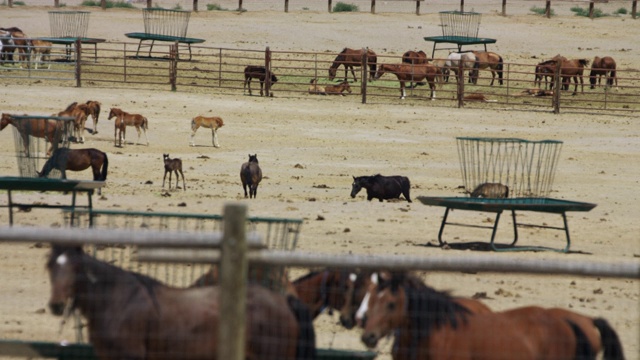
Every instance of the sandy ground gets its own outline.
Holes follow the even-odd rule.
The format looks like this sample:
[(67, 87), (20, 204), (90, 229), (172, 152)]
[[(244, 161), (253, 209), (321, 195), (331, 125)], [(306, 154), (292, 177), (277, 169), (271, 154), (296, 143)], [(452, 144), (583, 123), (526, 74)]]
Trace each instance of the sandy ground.
[[(0, 90), (0, 110), (11, 113), (50, 114), (61, 110), (72, 101), (100, 100), (104, 108), (96, 135), (87, 135), (86, 144), (72, 147), (95, 147), (107, 152), (110, 160), (108, 185), (94, 207), (102, 209), (220, 213), (225, 202), (240, 201), (248, 205), (250, 215), (305, 218), (298, 249), (325, 253), (384, 254), (438, 256), (463, 253), (425, 245), (435, 244), (443, 209), (414, 202), (367, 202), (363, 192), (354, 199), (349, 198), (352, 176), (381, 174), (409, 176), (412, 196), (461, 196), (458, 186), (462, 184), (455, 144), (456, 136), (519, 137), (533, 140), (552, 139), (565, 141), (552, 197), (599, 204), (592, 212), (568, 214), (574, 253), (532, 252), (502, 254), (513, 259), (550, 259), (620, 261), (638, 261), (640, 247), (638, 222), (640, 165), (640, 127), (637, 116), (582, 115), (493, 110), (468, 110), (399, 105), (361, 105), (357, 97), (292, 99), (249, 97), (240, 93), (227, 95), (98, 88), (48, 87), (18, 80)], [(267, 46), (277, 50), (336, 51), (345, 46), (373, 48), (380, 53), (399, 54), (409, 49), (429, 49), (421, 37), (439, 34), (437, 14), (327, 14), (322, 9), (293, 11), (201, 12), (192, 16), (188, 35), (208, 39), (214, 46), (260, 50)], [(498, 274), (428, 273), (429, 284), (465, 297), (486, 291), (489, 307), (500, 309), (533, 304), (564, 307), (608, 319), (621, 335), (628, 359), (640, 359), (640, 283), (636, 280), (586, 278), (574, 276), (531, 276)], [(500, 39), (491, 50), (501, 53), (506, 59), (534, 64), (539, 59), (560, 53), (570, 58), (608, 54), (616, 58), (621, 69), (638, 67), (637, 25), (628, 17), (591, 20), (566, 15), (548, 20), (519, 10), (520, 14), (502, 18), (489, 9), (483, 18), (481, 35)], [(59, 335), (58, 320), (45, 310), (49, 289), (43, 265), (47, 249), (31, 245), (1, 244), (0, 338), (60, 340), (71, 336), (68, 329)], [(139, 11), (93, 11), (88, 35), (111, 40), (125, 41), (124, 33), (143, 30)], [(149, 146), (136, 144), (135, 131), (129, 129), (125, 148), (113, 147), (112, 123), (105, 118), (111, 106), (146, 115), (150, 121)], [(0, 9), (1, 26), (21, 26), (29, 36), (48, 36), (47, 7)], [(338, 318), (324, 315), (316, 320), (319, 347), (363, 349), (358, 331), (345, 331), (336, 324)], [(248, 153), (257, 154), (265, 176), (255, 200), (244, 200), (238, 172)], [(170, 191), (171, 197), (162, 197), (163, 152), (183, 159), (188, 191)], [(226, 124), (219, 132), (221, 148), (212, 148), (209, 134), (201, 129), (196, 136), (197, 147), (189, 147), (190, 119), (197, 114), (222, 116)], [(17, 175), (13, 134), (6, 130), (0, 133), (0, 175)], [(521, 231), (521, 244), (561, 246), (564, 239), (558, 232), (527, 229)], [(63, 221), (58, 212), (35, 211), (17, 214), (17, 224), (59, 226)], [(489, 234), (477, 229), (451, 228), (451, 241), (485, 240)], [(68, 200), (59, 194), (21, 194), (21, 201), (56, 203)], [(523, 221), (559, 225), (560, 217), (545, 214), (522, 213)], [(489, 214), (456, 211), (455, 216), (482, 223)], [(498, 237), (506, 241), (510, 224), (506, 218)], [(383, 359), (388, 358), (389, 341), (381, 346)], [(0, 223), (8, 224), (8, 214), (0, 211)], [(81, 179), (91, 179), (90, 172), (73, 174)], [(598, 36), (588, 36), (598, 27)]]

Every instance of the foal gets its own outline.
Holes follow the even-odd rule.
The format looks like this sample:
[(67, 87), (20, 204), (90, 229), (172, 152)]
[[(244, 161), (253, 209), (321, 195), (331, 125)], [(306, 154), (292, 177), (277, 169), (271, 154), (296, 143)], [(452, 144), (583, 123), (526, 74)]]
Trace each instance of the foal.
[(190, 140), (190, 146), (195, 146), (195, 141), (194, 139), (196, 132), (200, 127), (209, 128), (212, 130), (212, 142), (214, 147), (220, 147), (219, 142), (218, 144), (217, 130), (224, 125), (222, 118), (218, 117), (211, 117), (197, 116), (192, 119), (191, 124), (192, 133)]
[(165, 172), (164, 174), (163, 183), (162, 187), (164, 188), (167, 172), (169, 175), (169, 191), (171, 187), (171, 180), (172, 172), (175, 172), (176, 176), (176, 190), (178, 187), (179, 182), (180, 176), (179, 178), (178, 171), (182, 175), (183, 183), (183, 188), (186, 192), (186, 185), (184, 175), (182, 171), (182, 163), (181, 159), (177, 158), (173, 159), (169, 158), (169, 154), (163, 154)]
[[(262, 179), (262, 172), (260, 167), (258, 163), (257, 154), (251, 155), (249, 153), (249, 161), (242, 164), (240, 174), (245, 196), (245, 198), (255, 198), (257, 194), (257, 189), (258, 185)], [(247, 187), (249, 187), (249, 195), (247, 192)]]
[[(111, 108), (108, 118), (109, 120), (116, 116), (114, 134), (114, 145), (117, 146), (118, 138), (119, 140), (121, 148), (127, 140), (125, 140), (126, 134), (126, 126), (133, 126), (136, 128), (138, 135), (138, 142), (140, 139), (141, 133), (144, 132), (147, 147), (149, 143), (146, 133), (147, 128), (148, 130), (148, 122), (147, 118), (139, 114), (130, 114), (118, 108)], [(119, 136), (117, 135), (119, 130)]]

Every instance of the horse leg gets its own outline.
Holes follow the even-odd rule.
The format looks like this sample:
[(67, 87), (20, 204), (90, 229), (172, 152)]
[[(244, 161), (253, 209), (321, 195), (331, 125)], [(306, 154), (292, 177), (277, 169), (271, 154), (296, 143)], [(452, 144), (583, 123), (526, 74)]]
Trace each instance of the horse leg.
[[(354, 67), (352, 66), (350, 66), (351, 72), (353, 76), (354, 80), (354, 82), (357, 82), (357, 78), (355, 74)], [(345, 75), (345, 81), (347, 80)]]
[(166, 177), (168, 172), (170, 173), (170, 171), (167, 171), (165, 168), (165, 172), (164, 174), (162, 188), (164, 188), (165, 184)]
[(405, 99), (406, 94), (405, 87), (405, 83), (404, 81), (400, 81), (400, 89), (401, 95), (400, 99)]
[(142, 129), (145, 136), (145, 141), (146, 139), (147, 146), (149, 146), (149, 143), (148, 138), (146, 133), (146, 129), (144, 128)]
[(431, 97), (430, 97), (432, 101), (434, 101), (436, 97), (436, 87), (434, 79), (430, 79), (432, 80), (428, 80), (431, 91)]
[(263, 89), (265, 80), (264, 78), (260, 78), (259, 80), (260, 84), (260, 96), (264, 96), (264, 94)]
[(216, 147), (220, 147), (219, 142), (218, 144), (217, 132), (217, 128), (216, 130), (213, 126), (212, 129), (212, 136), (213, 146)]
[[(186, 184), (184, 175), (181, 169), (178, 169), (178, 170), (182, 176), (183, 182), (183, 190), (186, 191)], [(176, 171), (177, 183), (179, 182), (179, 178), (177, 173)]]
[(195, 146), (195, 140), (194, 140), (196, 132), (197, 128), (196, 129), (196, 130), (192, 130), (192, 132), (190, 138), (190, 146)]

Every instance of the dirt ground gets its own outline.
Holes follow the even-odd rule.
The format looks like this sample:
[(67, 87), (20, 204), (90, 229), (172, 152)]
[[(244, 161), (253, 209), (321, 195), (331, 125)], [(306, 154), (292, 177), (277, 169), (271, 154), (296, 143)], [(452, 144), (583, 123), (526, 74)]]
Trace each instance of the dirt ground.
[[(111, 89), (106, 85), (88, 88), (49, 87), (26, 80), (17, 80), (0, 90), (0, 111), (10, 113), (49, 114), (63, 110), (72, 101), (100, 100), (104, 106), (96, 135), (86, 134), (87, 142), (74, 148), (95, 147), (108, 153), (110, 163), (108, 184), (94, 206), (101, 209), (203, 213), (220, 213), (224, 204), (236, 200), (248, 205), (250, 215), (305, 218), (298, 250), (343, 254), (389, 254), (436, 257), (465, 252), (433, 248), (444, 209), (405, 201), (367, 202), (364, 193), (350, 199), (352, 176), (380, 174), (409, 176), (412, 196), (461, 196), (461, 178), (455, 140), (456, 136), (515, 137), (533, 140), (551, 139), (564, 141), (552, 197), (598, 204), (591, 212), (568, 214), (574, 253), (535, 252), (503, 253), (509, 259), (552, 259), (610, 261), (640, 261), (639, 215), (640, 127), (638, 115), (591, 115), (563, 113), (456, 109), (398, 105), (362, 105), (357, 97), (288, 99), (277, 95), (273, 98), (227, 94)], [(292, 9), (287, 15), (280, 8), (243, 12), (202, 12), (192, 15), (189, 36), (204, 38), (214, 46), (260, 50), (269, 45), (272, 50), (338, 51), (344, 47), (370, 47), (379, 53), (398, 54), (410, 49), (431, 50), (421, 37), (439, 34), (437, 13), (418, 16), (411, 13), (325, 13), (326, 3), (317, 10)], [(428, 273), (428, 284), (464, 297), (485, 291), (488, 305), (497, 310), (533, 304), (566, 307), (591, 316), (607, 318), (620, 335), (628, 359), (640, 359), (640, 281), (633, 280), (563, 276), (533, 276), (479, 273)], [(629, 17), (610, 17), (593, 20), (562, 14), (549, 20), (516, 8), (509, 17), (498, 16), (494, 9), (485, 11), (480, 36), (499, 38), (491, 50), (501, 53), (505, 59), (532, 64), (559, 53), (568, 57), (613, 56), (621, 69), (638, 67), (637, 24)], [(61, 340), (71, 338), (69, 326), (60, 334), (58, 320), (45, 309), (49, 291), (44, 264), (46, 246), (3, 244), (0, 259), (0, 338)], [(89, 36), (125, 42), (124, 32), (142, 31), (142, 18), (137, 10), (92, 11)], [(149, 120), (149, 146), (136, 144), (136, 131), (129, 129), (125, 148), (113, 147), (112, 122), (105, 120), (110, 106), (145, 115)], [(10, 9), (0, 7), (1, 26), (19, 26), (30, 36), (49, 36), (48, 12), (52, 8), (27, 6)], [(363, 349), (358, 331), (346, 331), (337, 324), (337, 316), (321, 315), (316, 321), (319, 347)], [(244, 200), (238, 169), (249, 154), (257, 154), (265, 177), (254, 200)], [(226, 124), (219, 132), (220, 148), (212, 148), (210, 134), (201, 129), (196, 135), (197, 147), (189, 147), (190, 119), (198, 114), (222, 116)], [(187, 189), (167, 192), (162, 189), (163, 152), (183, 159)], [(12, 130), (0, 132), (0, 175), (18, 175)], [(523, 229), (520, 242), (524, 245), (563, 246), (562, 234), (551, 230)], [(62, 218), (57, 211), (34, 211), (15, 215), (19, 225), (61, 226)], [(489, 234), (482, 229), (448, 228), (451, 241), (485, 240)], [(21, 201), (61, 203), (69, 199), (55, 193), (20, 194)], [(559, 226), (560, 217), (547, 214), (521, 213), (522, 221)], [(483, 223), (490, 214), (455, 211), (452, 216)], [(497, 237), (506, 241), (510, 223), (506, 218)], [(388, 359), (389, 340), (381, 345), (381, 359)], [(7, 211), (1, 211), (0, 224), (8, 224)], [(91, 179), (90, 172), (73, 174), (78, 178)]]

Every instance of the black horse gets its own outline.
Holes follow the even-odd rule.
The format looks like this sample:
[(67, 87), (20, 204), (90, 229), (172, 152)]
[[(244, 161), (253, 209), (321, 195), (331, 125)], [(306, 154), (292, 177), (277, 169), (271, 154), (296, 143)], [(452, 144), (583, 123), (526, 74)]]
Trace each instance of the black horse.
[(399, 198), (402, 194), (406, 200), (411, 203), (410, 194), (410, 182), (408, 178), (404, 176), (383, 176), (379, 174), (368, 176), (353, 177), (354, 181), (352, 187), (351, 197), (354, 198), (363, 187), (367, 190), (367, 200), (371, 201), (373, 198), (377, 198), (381, 202), (385, 199)]
[[(249, 154), (249, 161), (242, 164), (240, 174), (241, 179), (244, 191), (245, 198), (256, 198), (257, 194), (257, 189), (259, 184), (262, 179), (262, 172), (257, 158), (257, 154), (253, 155)], [(249, 189), (249, 193), (247, 193), (247, 188)]]
[[(267, 69), (263, 66), (246, 66), (244, 70), (244, 76), (245, 78), (243, 88), (243, 93), (248, 86), (249, 95), (252, 95), (251, 86), (250, 88), (251, 79), (255, 78), (259, 79), (260, 85), (260, 96), (264, 96), (263, 88), (265, 87), (264, 83), (267, 78)], [(271, 85), (272, 85), (278, 81), (276, 75), (269, 71), (270, 75), (270, 80), (266, 90), (270, 90)]]

